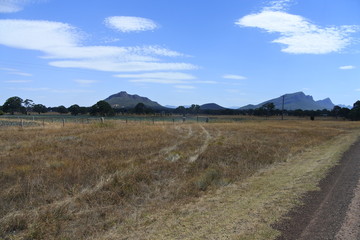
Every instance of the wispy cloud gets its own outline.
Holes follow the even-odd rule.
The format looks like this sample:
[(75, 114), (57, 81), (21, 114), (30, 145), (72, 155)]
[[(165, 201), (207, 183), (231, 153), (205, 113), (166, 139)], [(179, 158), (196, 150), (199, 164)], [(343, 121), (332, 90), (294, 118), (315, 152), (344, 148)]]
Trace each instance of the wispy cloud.
[(293, 0), (274, 0), (269, 2), (268, 6), (264, 7), (264, 10), (277, 11), (282, 11), (287, 9), (289, 5)]
[(171, 84), (215, 84), (218, 82), (214, 81), (209, 81), (199, 80), (194, 76), (190, 74), (179, 72), (149, 72), (151, 73), (131, 74), (118, 74), (113, 76), (115, 77), (127, 79), (130, 79), (129, 82), (138, 83), (148, 83)]
[(31, 50), (37, 50), (43, 53), (43, 58), (52, 60), (49, 64), (52, 66), (66, 68), (82, 68), (103, 71), (119, 72), (173, 70), (186, 70), (195, 69), (198, 67), (189, 63), (175, 62), (168, 62), (163, 58), (176, 57), (183, 57), (186, 55), (156, 45), (144, 46), (123, 47), (113, 46), (85, 46), (82, 44), (85, 34), (75, 27), (65, 23), (45, 21), (15, 20), (0, 20), (0, 44), (10, 47)]
[(110, 17), (107, 17), (104, 21), (106, 26), (113, 29), (117, 30), (121, 32), (125, 32), (144, 31), (153, 30), (157, 28), (158, 28), (158, 26), (153, 20), (145, 18), (129, 16), (114, 16)]
[(248, 79), (245, 77), (240, 75), (226, 74), (228, 75), (224, 75), (223, 78), (226, 79), (243, 80)]
[(94, 92), (93, 90), (75, 89), (54, 89), (46, 87), (33, 88), (30, 87), (26, 88), (9, 88), (7, 89), (19, 91), (36, 92), (42, 92), (59, 93), (90, 93)]
[(20, 88), (15, 90), (28, 91), (32, 92), (43, 91), (49, 91), (52, 89), (45, 87), (41, 87), (43, 88)]
[(122, 74), (114, 75), (115, 77), (122, 78), (145, 78), (167, 79), (186, 80), (196, 79), (196, 77), (190, 74), (183, 73), (179, 72), (152, 72), (152, 73), (132, 74)]
[(175, 88), (182, 89), (186, 89), (190, 90), (191, 89), (195, 89), (196, 87), (195, 86), (187, 85), (176, 85)]
[(279, 33), (280, 37), (272, 41), (274, 43), (279, 43), (286, 46), (282, 48), (282, 52), (297, 54), (325, 54), (333, 52), (339, 52), (351, 44), (353, 40), (350, 35), (355, 32), (359, 31), (360, 27), (355, 25), (334, 26), (328, 27), (324, 27), (316, 25), (300, 15), (296, 15), (285, 12), (285, 6), (292, 1), (281, 0), (283, 1), (275, 1), (271, 2), (270, 7), (265, 7), (261, 12), (247, 15), (235, 22), (235, 24), (244, 27), (254, 27), (262, 29), (270, 33)]
[(182, 80), (170, 79), (148, 79), (144, 78), (142, 79), (135, 79), (129, 80), (129, 82), (138, 83), (150, 83), (167, 84), (179, 84), (186, 83), (186, 82)]
[(33, 81), (30, 80), (7, 80), (3, 82), (7, 83), (28, 83)]
[(93, 80), (79, 79), (75, 79), (74, 82), (75, 82), (82, 85), (87, 85), (92, 84), (98, 82), (97, 80)]
[(38, 2), (39, 1), (29, 0), (0, 0), (0, 13), (13, 13), (21, 11), (27, 4)]
[(356, 68), (356, 67), (351, 65), (348, 65), (344, 66), (340, 66), (339, 69), (344, 70), (351, 70)]
[(32, 76), (32, 74), (20, 71), (21, 70), (10, 68), (0, 68), (1, 71), (5, 71), (8, 74), (17, 75), (21, 76), (28, 77)]
[(195, 65), (184, 63), (174, 63), (152, 62), (120, 62), (109, 60), (80, 60), (76, 61), (55, 61), (48, 63), (52, 66), (64, 68), (77, 68), (90, 69), (102, 71), (117, 72), (129, 72), (150, 71), (173, 70), (187, 70), (196, 69)]

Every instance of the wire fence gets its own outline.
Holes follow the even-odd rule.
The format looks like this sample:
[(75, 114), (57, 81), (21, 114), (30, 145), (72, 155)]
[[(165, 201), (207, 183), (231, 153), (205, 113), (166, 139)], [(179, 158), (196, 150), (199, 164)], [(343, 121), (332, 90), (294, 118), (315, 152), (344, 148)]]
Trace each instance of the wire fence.
[(238, 118), (223, 118), (219, 117), (199, 116), (131, 116), (125, 116), (103, 117), (94, 117), (86, 115), (75, 116), (69, 115), (4, 115), (0, 117), (0, 127), (11, 127), (18, 126), (22, 127), (39, 126), (44, 126), (49, 123), (60, 124), (64, 126), (69, 123), (89, 124), (92, 123), (104, 123), (109, 120), (114, 121), (120, 123), (142, 123), (147, 124), (170, 123), (204, 123), (225, 122), (229, 122), (242, 121), (246, 119)]

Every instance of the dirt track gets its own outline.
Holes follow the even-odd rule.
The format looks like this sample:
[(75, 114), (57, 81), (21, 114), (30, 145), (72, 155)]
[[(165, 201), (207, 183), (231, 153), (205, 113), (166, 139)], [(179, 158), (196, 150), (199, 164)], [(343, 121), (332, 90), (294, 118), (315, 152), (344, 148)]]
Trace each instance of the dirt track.
[(322, 190), (308, 193), (303, 199), (304, 204), (290, 212), (287, 219), (280, 223), (275, 227), (282, 232), (282, 236), (277, 240), (305, 239), (309, 239), (313, 240), (324, 239), (353, 240), (360, 239), (360, 140), (358, 140), (344, 155), (339, 164), (332, 169), (326, 178), (321, 181), (319, 187)]

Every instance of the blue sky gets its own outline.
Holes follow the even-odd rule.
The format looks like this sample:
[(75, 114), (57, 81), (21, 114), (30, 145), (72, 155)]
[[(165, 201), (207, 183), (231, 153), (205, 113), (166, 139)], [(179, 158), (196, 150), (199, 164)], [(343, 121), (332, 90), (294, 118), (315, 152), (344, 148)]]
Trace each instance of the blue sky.
[(302, 91), (318, 100), (329, 97), (337, 104), (351, 105), (360, 98), (360, 0), (281, 0), (277, 1), (255, 0), (112, 0), (101, 1), (61, 0), (0, 0), (0, 105), (9, 97), (16, 96), (49, 106), (78, 104), (84, 106), (90, 106), (112, 94), (122, 91), (147, 97), (164, 105), (185, 105), (215, 102), (226, 107), (254, 104), (288, 93)]

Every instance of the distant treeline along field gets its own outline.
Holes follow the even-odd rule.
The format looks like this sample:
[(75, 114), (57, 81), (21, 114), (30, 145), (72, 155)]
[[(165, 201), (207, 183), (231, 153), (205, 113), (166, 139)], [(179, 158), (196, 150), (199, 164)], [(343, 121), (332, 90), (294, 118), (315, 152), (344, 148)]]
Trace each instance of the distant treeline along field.
[(193, 104), (188, 107), (180, 106), (176, 108), (155, 108), (140, 102), (133, 107), (128, 108), (118, 107), (112, 107), (107, 101), (103, 100), (99, 101), (95, 104), (89, 107), (81, 106), (74, 104), (67, 108), (63, 105), (55, 107), (48, 107), (42, 104), (35, 103), (29, 99), (24, 100), (19, 97), (15, 96), (7, 99), (3, 105), (0, 105), (0, 115), (8, 114), (15, 115), (21, 114), (28, 115), (33, 114), (56, 113), (66, 115), (70, 114), (74, 116), (83, 115), (106, 117), (130, 114), (143, 115), (174, 115), (197, 115), (201, 114), (210, 115), (237, 115), (260, 116), (290, 116), (309, 117), (313, 118), (319, 116), (329, 116), (347, 120), (351, 120), (356, 121), (360, 120), (360, 100), (356, 101), (351, 109), (346, 107), (334, 106), (332, 110), (325, 109), (321, 110), (305, 110), (299, 109), (293, 110), (279, 109), (275, 108), (275, 104), (269, 102), (258, 108), (252, 109), (230, 109), (226, 108), (218, 109), (202, 109), (199, 105)]

